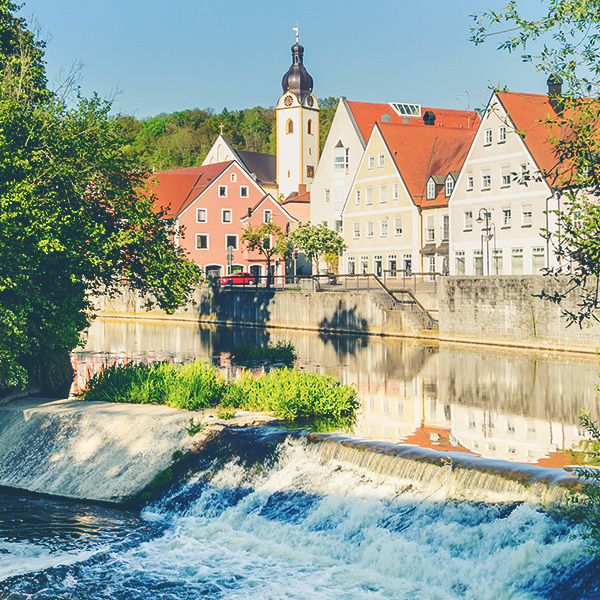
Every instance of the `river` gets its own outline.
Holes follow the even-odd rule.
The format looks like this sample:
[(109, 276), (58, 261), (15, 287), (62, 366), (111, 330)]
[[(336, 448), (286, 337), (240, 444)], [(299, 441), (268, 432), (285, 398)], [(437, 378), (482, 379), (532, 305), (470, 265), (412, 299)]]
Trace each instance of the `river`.
[[(317, 446), (270, 428), (235, 432), (201, 458), (187, 480), (140, 514), (86, 504), (14, 495), (0, 495), (0, 600), (8, 599), (243, 599), (380, 599), (585, 600), (600, 597), (599, 562), (588, 555), (575, 525), (527, 504), (447, 501), (441, 490), (418, 491), (384, 474), (327, 461)], [(583, 357), (429, 345), (413, 341), (319, 335), (297, 331), (205, 328), (190, 325), (99, 320), (91, 327), (86, 347), (73, 354), (80, 386), (87, 372), (105, 360), (184, 360), (214, 357), (228, 369), (227, 353), (238, 341), (292, 340), (299, 352), (299, 367), (333, 375), (358, 387), (364, 405), (351, 435), (465, 453), (488, 459), (557, 467), (568, 463), (583, 437), (577, 420), (582, 407), (596, 413), (596, 360)]]

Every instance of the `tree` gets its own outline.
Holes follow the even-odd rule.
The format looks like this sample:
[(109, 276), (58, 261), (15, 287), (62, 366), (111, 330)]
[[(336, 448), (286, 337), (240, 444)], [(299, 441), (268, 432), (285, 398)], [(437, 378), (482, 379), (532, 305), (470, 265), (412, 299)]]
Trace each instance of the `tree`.
[[(561, 200), (561, 209), (553, 212), (557, 221), (557, 230), (544, 232), (560, 261), (560, 265), (548, 271), (548, 276), (569, 281), (565, 291), (540, 294), (558, 305), (568, 296), (578, 294), (577, 309), (571, 310), (561, 307), (568, 324), (582, 325), (589, 320), (600, 320), (600, 112), (600, 0), (549, 0), (539, 4), (538, 15), (533, 18), (525, 18), (521, 9), (526, 3), (511, 0), (499, 11), (487, 10), (473, 16), (476, 25), (471, 28), (471, 40), (478, 45), (489, 39), (499, 39), (498, 48), (512, 53), (520, 50), (522, 60), (529, 62), (538, 70), (549, 75), (549, 83), (555, 84), (556, 92), (551, 93), (550, 100), (555, 112), (543, 121), (548, 131), (548, 142), (553, 145), (556, 161), (553, 171), (541, 173)], [(531, 14), (531, 4), (527, 2), (527, 14)]]
[(265, 257), (267, 270), (267, 287), (270, 287), (271, 279), (271, 263), (274, 257), (279, 256), (284, 259), (290, 252), (290, 248), (288, 240), (280, 226), (272, 221), (254, 226), (250, 223), (244, 228), (241, 239), (249, 251), (256, 251)]
[(318, 269), (319, 262), (321, 257), (328, 256), (328, 268), (334, 261), (334, 257), (339, 257), (340, 253), (347, 248), (342, 237), (336, 232), (328, 228), (326, 224), (313, 225), (309, 222), (301, 225), (290, 234), (290, 240), (296, 248), (304, 253), (309, 260), (315, 261)]
[(172, 243), (173, 225), (154, 213), (152, 199), (145, 187), (146, 174), (129, 161), (120, 149), (126, 145), (118, 122), (109, 118), (110, 104), (96, 97), (79, 99), (75, 107), (67, 107), (58, 96), (44, 88), (43, 45), (34, 39), (23, 20), (14, 16), (17, 6), (6, 0), (0, 0), (0, 202), (0, 389), (35, 381), (55, 392), (58, 384), (69, 384), (68, 380), (52, 382), (48, 374), (68, 362), (68, 352), (78, 344), (80, 334), (93, 319), (92, 295), (114, 292), (121, 281), (147, 295), (164, 310), (172, 311), (189, 297), (190, 286), (200, 279), (200, 272)]

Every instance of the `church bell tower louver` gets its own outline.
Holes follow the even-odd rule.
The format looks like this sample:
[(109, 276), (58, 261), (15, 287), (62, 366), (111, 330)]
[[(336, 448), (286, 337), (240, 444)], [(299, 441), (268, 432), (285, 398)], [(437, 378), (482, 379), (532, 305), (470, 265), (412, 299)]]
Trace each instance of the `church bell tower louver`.
[(276, 108), (277, 176), (279, 195), (285, 198), (292, 192), (298, 191), (299, 186), (303, 184), (309, 189), (313, 179), (318, 161), (319, 143), (319, 108), (317, 100), (313, 93), (313, 80), (303, 64), (304, 47), (299, 44), (298, 28), (293, 28), (296, 32), (296, 42), (292, 47), (292, 64), (282, 79), (283, 94), (278, 101)]

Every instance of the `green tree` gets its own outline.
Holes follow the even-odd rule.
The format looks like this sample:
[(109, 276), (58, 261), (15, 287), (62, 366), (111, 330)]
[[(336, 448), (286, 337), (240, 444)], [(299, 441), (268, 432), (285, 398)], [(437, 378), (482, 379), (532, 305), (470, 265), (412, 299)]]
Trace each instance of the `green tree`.
[(328, 268), (330, 268), (339, 256), (342, 251), (347, 247), (344, 242), (342, 237), (336, 232), (332, 230), (324, 223), (317, 225), (313, 225), (309, 222), (301, 225), (289, 235), (290, 240), (294, 246), (305, 254), (308, 259), (315, 262), (318, 270), (318, 268), (321, 257), (328, 257)]
[(273, 259), (278, 256), (284, 259), (290, 254), (290, 246), (287, 238), (279, 225), (271, 221), (254, 226), (249, 223), (243, 230), (241, 240), (250, 251), (256, 251), (265, 257), (267, 270), (267, 287), (270, 287), (271, 279), (271, 268)]
[(127, 159), (121, 149), (126, 143), (119, 123), (109, 117), (110, 104), (96, 97), (79, 99), (75, 107), (69, 108), (55, 95), (44, 89), (43, 47), (26, 29), (26, 22), (14, 16), (16, 5), (0, 0), (2, 86), (0, 95), (0, 388), (22, 385), (28, 381), (37, 381), (49, 388), (68, 381), (52, 382), (46, 374), (68, 361), (68, 352), (79, 343), (79, 336), (93, 317), (92, 295), (112, 292), (123, 281), (141, 292), (150, 294), (153, 301), (166, 310), (172, 310), (187, 299), (191, 285), (199, 279), (201, 272), (172, 245), (173, 225), (154, 213), (152, 199), (145, 190), (145, 174)]
[(320, 109), (319, 116), (319, 134), (320, 138), (319, 149), (319, 156), (321, 155), (326, 140), (338, 105), (338, 98), (333, 97), (332, 97), (318, 99)]
[[(552, 171), (542, 173), (555, 193), (561, 197), (561, 211), (553, 211), (558, 225), (555, 232), (544, 232), (560, 261), (560, 266), (549, 271), (547, 275), (570, 282), (565, 292), (543, 293), (543, 297), (560, 305), (567, 296), (578, 294), (578, 307), (572, 310), (561, 307), (568, 324), (582, 325), (590, 320), (599, 320), (600, 299), (599, 290), (600, 264), (600, 100), (600, 0), (549, 0), (539, 3), (533, 14), (531, 3), (517, 0), (510, 0), (506, 6), (497, 11), (489, 9), (473, 16), (475, 23), (471, 30), (471, 40), (479, 45), (489, 39), (498, 40), (498, 48), (512, 53), (521, 52), (521, 58), (552, 78), (553, 83), (566, 84), (566, 89), (549, 97), (556, 113), (548, 116), (544, 123), (548, 131), (548, 142), (553, 145), (556, 161)], [(523, 16), (525, 5), (527, 17)]]

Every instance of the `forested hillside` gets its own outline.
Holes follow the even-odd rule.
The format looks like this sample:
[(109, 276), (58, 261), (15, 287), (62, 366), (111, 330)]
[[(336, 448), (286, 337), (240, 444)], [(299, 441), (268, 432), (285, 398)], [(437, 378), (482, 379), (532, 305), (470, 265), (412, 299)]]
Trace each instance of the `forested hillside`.
[[(115, 118), (129, 142), (125, 149), (126, 153), (143, 167), (149, 170), (163, 171), (176, 168), (192, 166), (201, 164), (223, 126), (223, 134), (235, 149), (275, 154), (275, 110), (271, 108), (256, 107), (237, 111), (229, 111), (225, 108), (219, 115), (211, 109), (192, 109), (165, 114), (139, 121), (133, 116), (119, 116)], [(330, 97), (320, 100), (320, 151), (322, 149), (334, 115), (338, 99)]]

